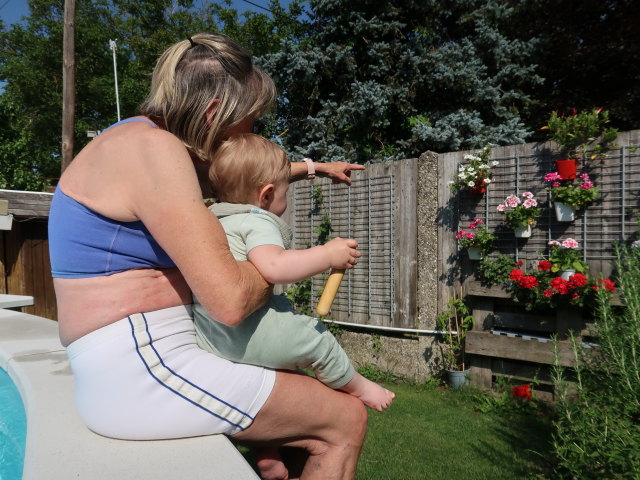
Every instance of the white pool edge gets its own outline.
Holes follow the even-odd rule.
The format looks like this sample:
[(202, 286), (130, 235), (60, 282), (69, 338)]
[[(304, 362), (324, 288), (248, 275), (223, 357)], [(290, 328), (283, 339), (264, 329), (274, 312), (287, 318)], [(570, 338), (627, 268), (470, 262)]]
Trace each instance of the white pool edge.
[(9, 374), (21, 394), (27, 418), (27, 431), (23, 480), (40, 480), (44, 478), (89, 478), (93, 480), (111, 480), (172, 479), (188, 477), (195, 479), (230, 480), (254, 480), (258, 478), (242, 456), (226, 437), (219, 435), (170, 440), (146, 441), (125, 441), (102, 437), (88, 430), (80, 420), (75, 410), (73, 396), (73, 381), (65, 350), (58, 340), (57, 325), (54, 321), (16, 311), (0, 309), (0, 366)]

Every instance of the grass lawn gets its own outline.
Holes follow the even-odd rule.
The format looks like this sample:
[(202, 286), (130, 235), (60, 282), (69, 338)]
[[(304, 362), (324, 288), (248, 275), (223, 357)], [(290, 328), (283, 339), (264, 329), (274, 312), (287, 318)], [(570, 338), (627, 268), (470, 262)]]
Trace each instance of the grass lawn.
[(424, 388), (408, 385), (384, 385), (396, 392), (396, 398), (389, 410), (381, 413), (370, 411), (369, 420), (369, 431), (359, 465), (357, 480), (414, 480), (499, 479), (532, 478), (541, 473), (550, 449), (550, 423), (548, 418), (536, 414), (511, 412), (501, 415), (494, 413), (477, 413), (473, 391)]
[[(546, 459), (549, 455), (551, 428), (549, 418), (533, 413), (479, 413), (476, 409), (475, 391), (469, 389), (453, 390), (404, 384), (388, 384), (383, 384), (396, 393), (396, 399), (389, 409), (381, 413), (369, 409), (369, 430), (359, 464), (357, 480), (441, 480), (524, 479), (541, 478)], [(240, 450), (251, 463), (251, 454), (241, 446)]]

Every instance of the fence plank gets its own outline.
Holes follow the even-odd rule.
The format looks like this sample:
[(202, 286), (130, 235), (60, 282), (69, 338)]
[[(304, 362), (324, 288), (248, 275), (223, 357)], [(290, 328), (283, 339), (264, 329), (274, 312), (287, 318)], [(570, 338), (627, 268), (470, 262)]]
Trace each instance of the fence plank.
[(403, 328), (416, 328), (417, 316), (416, 306), (417, 290), (417, 211), (416, 207), (417, 189), (418, 163), (417, 158), (402, 162), (397, 162), (397, 171), (394, 178), (401, 179), (400, 185), (394, 189), (396, 198), (393, 209), (394, 231), (393, 238), (395, 250), (393, 283), (395, 282), (394, 296), (395, 310), (393, 318), (393, 325)]

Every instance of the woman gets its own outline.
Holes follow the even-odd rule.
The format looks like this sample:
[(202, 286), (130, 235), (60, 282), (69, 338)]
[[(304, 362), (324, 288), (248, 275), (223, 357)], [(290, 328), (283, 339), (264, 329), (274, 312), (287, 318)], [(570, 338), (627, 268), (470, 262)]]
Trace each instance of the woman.
[[(52, 203), (49, 224), (50, 255), (58, 305), (60, 337), (67, 349), (76, 384), (76, 401), (80, 415), (90, 429), (107, 436), (129, 439), (157, 439), (224, 433), (239, 441), (266, 447), (298, 447), (307, 451), (301, 478), (353, 478), (366, 429), (366, 413), (359, 399), (330, 389), (306, 376), (228, 362), (197, 348), (190, 307), (193, 291), (210, 315), (224, 324), (235, 325), (269, 299), (270, 287), (249, 263), (235, 263), (220, 224), (204, 206), (198, 171), (206, 172), (211, 156), (219, 142), (236, 133), (250, 132), (256, 117), (269, 108), (276, 94), (271, 78), (253, 66), (249, 54), (223, 35), (199, 34), (170, 47), (160, 58), (153, 75), (151, 91), (141, 108), (143, 115), (117, 123), (87, 145), (62, 175)], [(349, 171), (363, 167), (338, 162), (314, 165), (319, 174), (350, 184)], [(264, 478), (288, 478), (283, 462), (267, 459), (258, 465)], [(308, 165), (301, 162), (292, 164), (292, 180), (306, 177)]]

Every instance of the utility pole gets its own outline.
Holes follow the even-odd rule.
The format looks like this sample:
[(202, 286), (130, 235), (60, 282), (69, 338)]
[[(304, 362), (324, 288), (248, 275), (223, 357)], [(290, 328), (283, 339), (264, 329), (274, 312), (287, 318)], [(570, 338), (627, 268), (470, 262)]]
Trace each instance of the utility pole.
[(118, 121), (122, 120), (121, 119), (120, 112), (119, 98), (118, 85), (117, 71), (116, 50), (117, 46), (115, 40), (109, 40), (109, 46), (113, 53), (113, 65), (114, 71), (115, 93), (116, 97), (117, 115)]
[(75, 0), (65, 0), (64, 7), (63, 55), (63, 98), (62, 121), (62, 142), (61, 151), (62, 155), (61, 174), (71, 162), (73, 158), (74, 142), (74, 118), (76, 101), (75, 86)]

